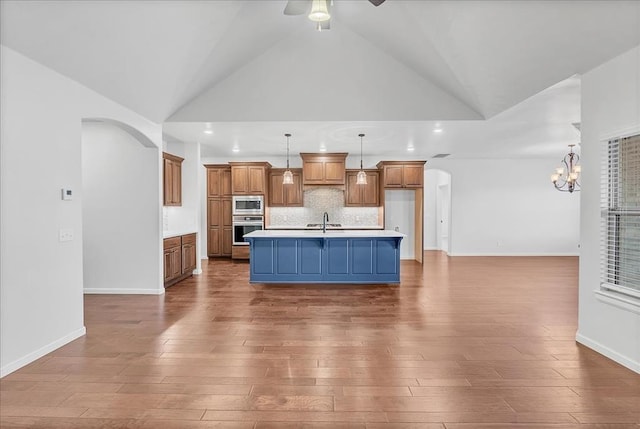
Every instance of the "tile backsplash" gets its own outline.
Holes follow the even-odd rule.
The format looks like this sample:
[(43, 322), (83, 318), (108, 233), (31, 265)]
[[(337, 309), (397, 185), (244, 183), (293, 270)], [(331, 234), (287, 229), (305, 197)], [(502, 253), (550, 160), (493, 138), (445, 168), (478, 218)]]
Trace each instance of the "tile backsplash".
[(305, 190), (303, 195), (304, 207), (270, 207), (270, 226), (303, 226), (309, 223), (321, 223), (324, 211), (328, 213), (330, 223), (337, 223), (350, 226), (378, 226), (378, 207), (344, 207), (344, 191), (336, 188), (326, 187), (318, 187)]

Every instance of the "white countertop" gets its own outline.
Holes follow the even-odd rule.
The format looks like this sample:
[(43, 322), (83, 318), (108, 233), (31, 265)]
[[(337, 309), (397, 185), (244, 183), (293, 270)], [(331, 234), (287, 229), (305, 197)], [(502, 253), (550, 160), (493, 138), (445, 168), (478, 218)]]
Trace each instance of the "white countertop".
[[(331, 227), (327, 226), (327, 230), (383, 230), (384, 228), (380, 226), (374, 226), (352, 225), (343, 225), (339, 227)], [(321, 230), (321, 227), (312, 227), (293, 225), (272, 225), (267, 227), (264, 229), (271, 230)]]
[(271, 230), (257, 230), (243, 236), (246, 238), (272, 238), (279, 237), (302, 238), (349, 238), (358, 237), (381, 238), (387, 238), (394, 237), (401, 238), (407, 236), (402, 233), (390, 230), (328, 230), (324, 233), (320, 230)]
[(196, 233), (197, 231), (193, 229), (187, 229), (183, 230), (164, 230), (163, 233), (163, 238), (170, 238), (178, 236), (186, 235)]

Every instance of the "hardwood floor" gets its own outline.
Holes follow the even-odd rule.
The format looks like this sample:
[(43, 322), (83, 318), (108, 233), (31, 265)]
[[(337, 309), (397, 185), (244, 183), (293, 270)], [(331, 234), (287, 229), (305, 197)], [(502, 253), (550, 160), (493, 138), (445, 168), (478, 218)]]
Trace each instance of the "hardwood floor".
[(414, 262), (402, 262), (402, 285), (249, 285), (247, 263), (218, 260), (205, 262), (203, 274), (168, 288), (165, 296), (86, 295), (85, 304), (87, 335), (0, 380), (0, 427), (75, 428), (332, 428), (400, 429), (553, 428), (640, 428), (640, 376), (575, 343), (577, 316), (577, 258), (466, 258), (448, 258), (437, 252), (426, 252), (424, 267)]

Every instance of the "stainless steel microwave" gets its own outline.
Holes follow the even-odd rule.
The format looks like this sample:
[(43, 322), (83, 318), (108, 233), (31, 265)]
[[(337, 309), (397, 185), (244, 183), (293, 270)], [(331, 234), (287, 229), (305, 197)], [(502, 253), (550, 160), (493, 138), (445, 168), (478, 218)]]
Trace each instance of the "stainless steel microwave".
[(261, 194), (256, 196), (232, 196), (233, 210), (233, 215), (264, 215), (264, 198)]

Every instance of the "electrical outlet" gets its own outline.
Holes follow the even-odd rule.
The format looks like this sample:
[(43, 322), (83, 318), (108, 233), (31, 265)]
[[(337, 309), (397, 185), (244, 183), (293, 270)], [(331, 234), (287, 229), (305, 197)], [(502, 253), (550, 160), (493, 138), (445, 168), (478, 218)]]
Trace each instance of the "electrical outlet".
[(498, 240), (496, 243), (496, 247), (500, 247), (502, 243), (500, 243), (502, 242)]
[(360, 216), (356, 216), (355, 218), (356, 222), (360, 222)]
[(283, 218), (284, 221), (287, 221), (288, 220), (288, 216), (284, 215)]
[(73, 241), (74, 237), (74, 233), (73, 229), (60, 229), (59, 232), (59, 241), (62, 242)]

